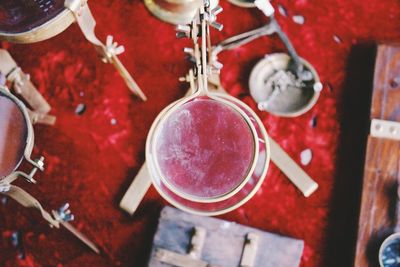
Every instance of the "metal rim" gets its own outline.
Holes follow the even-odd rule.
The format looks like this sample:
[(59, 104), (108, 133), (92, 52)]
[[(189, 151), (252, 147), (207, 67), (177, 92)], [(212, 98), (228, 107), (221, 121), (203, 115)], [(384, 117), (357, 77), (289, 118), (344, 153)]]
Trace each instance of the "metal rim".
[(12, 33), (0, 32), (0, 39), (16, 43), (32, 43), (42, 41), (53, 37), (59, 34), (69, 27), (75, 20), (72, 12), (65, 8), (62, 12), (50, 20), (37, 27), (25, 32), (17, 33)]
[(196, 9), (195, 9), (188, 15), (189, 14), (184, 14), (177, 12), (173, 12), (163, 9), (152, 0), (144, 0), (144, 4), (153, 15), (159, 19), (168, 23), (175, 24), (175, 25), (180, 24), (185, 24), (190, 22), (195, 15), (196, 11)]
[(26, 124), (27, 126), (27, 137), (25, 143), (26, 147), (25, 148), (23, 157), (21, 159), (12, 172), (8, 175), (4, 177), (0, 177), (0, 181), (8, 177), (9, 176), (18, 169), (24, 159), (29, 159), (33, 150), (34, 140), (34, 136), (33, 127), (30, 120), (28, 112), (25, 105), (17, 98), (6, 90), (0, 88), (0, 94), (9, 99), (17, 105), (23, 116)]
[[(184, 13), (178, 12), (174, 12), (166, 10), (161, 7), (153, 0), (144, 0), (144, 3), (147, 8), (154, 16), (163, 21), (168, 23), (177, 25), (180, 24), (187, 24), (191, 22), (197, 11), (197, 8), (194, 8), (193, 11)], [(218, 5), (219, 0), (211, 0), (211, 7), (214, 7)]]
[(381, 267), (384, 267), (383, 262), (382, 256), (384, 248), (388, 246), (393, 240), (398, 239), (400, 239), (400, 233), (393, 233), (384, 240), (380, 247), (379, 252), (378, 259), (379, 257), (379, 263)]
[(231, 4), (244, 8), (252, 8), (256, 7), (254, 3), (251, 3), (238, 0), (228, 0)]
[[(163, 198), (176, 207), (182, 210), (193, 214), (205, 216), (214, 216), (223, 214), (231, 211), (243, 205), (251, 199), (256, 193), (259, 189), (266, 178), (266, 175), (269, 168), (270, 158), (270, 149), (269, 138), (266, 130), (263, 124), (259, 118), (253, 110), (241, 101), (235, 98), (223, 93), (212, 93), (218, 95), (223, 98), (227, 98), (232, 101), (241, 104), (244, 109), (251, 114), (251, 115), (255, 120), (260, 129), (259, 129), (265, 142), (266, 154), (264, 167), (259, 179), (249, 194), (235, 204), (228, 208), (223, 208), (219, 210), (211, 211), (202, 211), (187, 207), (179, 202), (174, 200), (163, 191), (154, 180), (151, 168), (149, 168), (151, 180), (156, 190)], [(151, 164), (152, 156), (149, 150), (149, 142), (150, 134), (149, 132), (148, 139), (146, 145), (146, 158), (147, 162)], [(156, 127), (157, 122), (162, 114), (159, 114), (154, 123), (150, 132), (154, 130), (153, 127)], [(167, 109), (179, 102), (179, 100), (169, 105), (167, 108)]]
[[(290, 60), (290, 56), (286, 53), (272, 53), (274, 54), (267, 55), (256, 64), (253, 68), (250, 75), (249, 82), (250, 93), (255, 100), (253, 95), (256, 90), (255, 88), (254, 81), (259, 74), (263, 68), (265, 64), (275, 58), (282, 58), (284, 57)], [(314, 90), (314, 94), (305, 106), (297, 111), (291, 112), (268, 111), (264, 111), (271, 114), (282, 117), (295, 117), (300, 116), (304, 114), (313, 108), (320, 96), (320, 91)], [(320, 79), (318, 74), (313, 66), (307, 61), (303, 58), (301, 58), (302, 62), (312, 73), (314, 77), (314, 83), (320, 83)]]
[[(256, 165), (258, 158), (259, 148), (258, 139), (255, 137), (258, 136), (255, 128), (249, 117), (239, 108), (231, 103), (227, 101), (223, 100), (219, 97), (211, 97), (215, 93), (210, 93), (209, 97), (226, 105), (232, 108), (237, 112), (244, 118), (252, 133), (254, 148), (252, 163), (247, 170), (247, 174), (243, 180), (236, 186), (228, 192), (218, 196), (210, 197), (203, 197), (193, 196), (186, 193), (178, 189), (173, 185), (163, 176), (157, 160), (156, 158), (153, 164), (159, 176), (168, 189), (172, 191), (177, 195), (188, 200), (203, 203), (212, 203), (222, 201), (231, 197), (243, 188), (248, 181), (251, 177)], [(167, 118), (182, 105), (185, 104), (188, 98), (184, 98), (177, 102), (171, 107), (169, 106), (167, 110), (159, 120)], [(161, 129), (161, 122), (159, 122), (157, 126), (154, 130), (154, 132), (151, 132), (153, 140), (157, 140)], [(152, 146), (151, 147), (154, 156), (156, 149), (156, 142), (151, 142)]]

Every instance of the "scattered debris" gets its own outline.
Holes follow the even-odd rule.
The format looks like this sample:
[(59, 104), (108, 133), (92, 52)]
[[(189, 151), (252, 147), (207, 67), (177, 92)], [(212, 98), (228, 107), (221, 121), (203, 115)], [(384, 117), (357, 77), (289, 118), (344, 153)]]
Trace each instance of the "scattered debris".
[(17, 231), (16, 231), (12, 233), (11, 238), (11, 242), (12, 244), (16, 249), (19, 245), (20, 237), (20, 233)]
[(25, 259), (25, 251), (23, 247), (22, 236), (21, 232), (20, 231), (16, 231), (12, 233), (11, 238), (11, 243), (13, 246), (13, 247), (17, 249), (18, 253), (18, 258), (21, 259)]
[(7, 196), (3, 196), (1, 199), (1, 203), (4, 205), (6, 205), (8, 202), (8, 197)]
[(303, 25), (305, 23), (305, 19), (304, 16), (300, 15), (294, 15), (292, 18), (293, 22), (298, 23), (296, 24)]
[(311, 149), (305, 149), (305, 150), (301, 152), (300, 156), (301, 160), (301, 164), (304, 166), (305, 166), (309, 165), (312, 159), (312, 153)]
[(313, 129), (314, 128), (317, 126), (318, 119), (317, 121), (317, 116), (313, 116), (311, 120), (310, 121), (310, 125)]
[(116, 125), (117, 124), (117, 120), (114, 118), (112, 118), (111, 121), (111, 125)]
[(335, 35), (337, 34), (333, 35), (333, 40), (337, 43), (342, 43), (342, 39), (337, 35)]
[(279, 12), (282, 16), (287, 17), (288, 15), (288, 13), (286, 9), (283, 5), (279, 4), (278, 5), (278, 10)]
[(75, 114), (79, 115), (83, 115), (86, 110), (86, 105), (82, 103), (78, 105), (75, 110)]

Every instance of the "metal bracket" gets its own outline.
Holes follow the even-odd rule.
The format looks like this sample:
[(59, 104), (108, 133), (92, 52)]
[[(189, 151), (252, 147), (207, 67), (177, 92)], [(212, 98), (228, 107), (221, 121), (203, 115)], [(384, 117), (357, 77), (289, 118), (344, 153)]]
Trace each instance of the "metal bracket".
[(384, 120), (376, 119), (372, 119), (371, 124), (370, 130), (370, 134), (372, 137), (388, 139), (396, 140), (400, 140), (400, 122), (396, 122)]
[(257, 234), (253, 233), (249, 233), (246, 235), (246, 239), (244, 244), (243, 251), (241, 259), (240, 267), (252, 267), (254, 266), (257, 253), (258, 244), (259, 240), (259, 236)]
[[(48, 114), (51, 109), (49, 104), (40, 93), (31, 81), (29, 74), (24, 73), (12, 57), (7, 50), (0, 49), (0, 71), (5, 77), (14, 93), (20, 95), (29, 105), (32, 110), (28, 109), (31, 120), (33, 124), (38, 123), (46, 124), (50, 125), (54, 125), (56, 118), (53, 116)], [(2, 84), (2, 90), (6, 85), (7, 84)]]
[(35, 161), (28, 160), (33, 166), (33, 168), (29, 174), (26, 174), (21, 172), (17, 172), (20, 176), (24, 177), (28, 182), (35, 184), (37, 183), (35, 179), (33, 178), (37, 172), (39, 170), (43, 171), (44, 169), (44, 158), (43, 156), (38, 159), (34, 160)]

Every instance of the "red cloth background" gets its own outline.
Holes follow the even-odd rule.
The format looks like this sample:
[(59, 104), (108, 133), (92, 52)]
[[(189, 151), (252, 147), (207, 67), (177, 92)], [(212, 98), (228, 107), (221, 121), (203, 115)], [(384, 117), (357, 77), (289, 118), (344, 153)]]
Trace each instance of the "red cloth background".
[[(166, 202), (151, 188), (137, 213), (131, 218), (118, 208), (119, 201), (143, 162), (146, 135), (155, 117), (167, 104), (184, 95), (187, 85), (178, 82), (178, 78), (187, 72), (189, 65), (184, 59), (182, 49), (187, 42), (175, 39), (174, 27), (158, 20), (149, 14), (141, 0), (99, 0), (89, 2), (98, 24), (97, 32), (103, 40), (109, 32), (127, 49), (121, 58), (150, 99), (144, 103), (133, 97), (112, 67), (101, 63), (91, 45), (85, 39), (75, 24), (57, 37), (36, 44), (26, 45), (2, 44), (8, 49), (51, 104), (58, 121), (54, 127), (35, 126), (36, 140), (34, 156), (44, 155), (46, 159), (46, 171), (38, 176), (38, 185), (30, 185), (23, 181), (18, 182), (34, 195), (49, 209), (56, 208), (68, 200), (77, 219), (75, 224), (105, 250), (102, 256), (95, 255), (67, 232), (50, 229), (35, 211), (25, 209), (12, 201), (0, 205), (0, 266), (145, 266), (156, 227), (159, 213)], [(304, 169), (320, 184), (319, 190), (309, 198), (304, 198), (275, 166), (271, 166), (263, 186), (254, 198), (241, 208), (219, 217), (253, 227), (305, 240), (305, 247), (301, 266), (351, 266), (354, 254), (366, 131), (368, 127), (369, 105), (374, 58), (374, 44), (378, 42), (394, 42), (400, 40), (400, 3), (396, 0), (274, 0), (273, 5), (281, 4), (288, 10), (288, 18), (277, 13), (277, 18), (301, 55), (315, 66), (325, 86), (318, 103), (311, 111), (300, 117), (291, 119), (281, 118), (257, 111), (269, 132), (293, 158), (299, 161), (300, 152), (309, 147), (313, 152), (312, 163)], [(222, 54), (220, 60), (226, 65), (222, 71), (222, 82), (228, 92), (244, 101), (256, 110), (256, 105), (249, 95), (247, 83), (251, 68), (267, 53), (285, 51), (281, 42), (274, 36), (260, 39), (246, 46)], [(218, 18), (225, 26), (224, 32), (213, 34), (214, 43), (238, 33), (263, 25), (267, 19), (257, 10), (239, 8), (223, 0), (221, 4), (225, 10)], [(10, 233), (21, 230), (26, 259), (18, 259), (17, 252), (10, 244)], [(87, 108), (83, 115), (75, 115), (75, 108), (83, 102)], [(304, 26), (294, 23), (292, 15), (302, 15), (305, 19)], [(309, 123), (315, 117), (318, 122), (315, 128)], [(116, 125), (111, 124), (111, 119), (116, 119)]]

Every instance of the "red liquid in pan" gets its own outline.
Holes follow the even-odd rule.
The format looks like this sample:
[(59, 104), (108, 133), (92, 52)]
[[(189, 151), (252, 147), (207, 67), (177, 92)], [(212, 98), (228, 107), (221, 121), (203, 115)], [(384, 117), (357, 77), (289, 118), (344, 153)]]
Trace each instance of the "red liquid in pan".
[(27, 138), (27, 128), (24, 116), (18, 106), (8, 98), (0, 94), (0, 179), (12, 173), (17, 166), (19, 165), (23, 157)]
[(198, 197), (216, 197), (230, 192), (238, 186), (246, 176), (252, 163), (254, 151), (254, 142), (250, 127), (239, 113), (227, 105), (223, 104), (211, 99), (196, 99), (182, 106), (170, 115), (160, 131), (159, 140), (157, 144), (157, 160), (164, 178), (177, 189), (187, 194)]
[(65, 9), (64, 4), (65, 0), (0, 0), (0, 31), (7, 33), (20, 33), (28, 31), (41, 25), (52, 19), (62, 12)]

